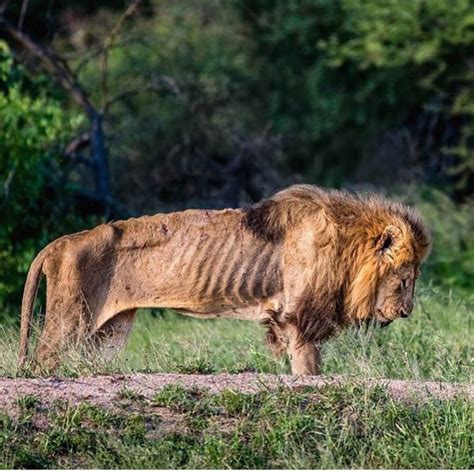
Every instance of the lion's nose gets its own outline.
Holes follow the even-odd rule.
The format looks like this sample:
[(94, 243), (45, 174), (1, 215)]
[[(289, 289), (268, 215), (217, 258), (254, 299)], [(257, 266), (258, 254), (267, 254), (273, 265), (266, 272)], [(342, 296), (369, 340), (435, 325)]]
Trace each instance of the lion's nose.
[(407, 318), (409, 315), (403, 308), (400, 312), (400, 317), (403, 318)]

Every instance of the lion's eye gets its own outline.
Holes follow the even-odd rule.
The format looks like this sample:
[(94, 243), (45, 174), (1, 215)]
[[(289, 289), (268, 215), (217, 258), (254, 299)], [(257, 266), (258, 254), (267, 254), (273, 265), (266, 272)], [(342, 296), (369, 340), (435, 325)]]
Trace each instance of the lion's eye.
[(402, 279), (401, 282), (400, 287), (401, 285), (401, 289), (407, 289), (408, 285), (408, 279)]

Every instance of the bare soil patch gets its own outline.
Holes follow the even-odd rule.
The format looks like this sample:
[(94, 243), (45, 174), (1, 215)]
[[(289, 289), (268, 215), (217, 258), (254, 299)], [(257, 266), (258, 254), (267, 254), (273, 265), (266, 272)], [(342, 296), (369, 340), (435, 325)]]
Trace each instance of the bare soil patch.
[(392, 380), (381, 379), (358, 380), (339, 377), (315, 376), (298, 377), (287, 375), (258, 374), (252, 373), (204, 375), (196, 374), (159, 373), (155, 374), (105, 375), (69, 379), (71, 378), (0, 378), (0, 410), (8, 412), (15, 409), (17, 399), (27, 395), (34, 396), (44, 408), (58, 400), (65, 401), (72, 405), (76, 405), (85, 402), (111, 408), (119, 402), (125, 392), (132, 392), (149, 400), (168, 384), (178, 384), (188, 388), (206, 389), (213, 393), (226, 389), (244, 393), (253, 393), (282, 387), (295, 390), (305, 387), (322, 387), (329, 384), (337, 386), (350, 382), (361, 383), (370, 387), (383, 385), (394, 399), (406, 401), (413, 400), (424, 400), (431, 398), (446, 400), (461, 396), (470, 400), (474, 399), (474, 384), (454, 384), (439, 382)]

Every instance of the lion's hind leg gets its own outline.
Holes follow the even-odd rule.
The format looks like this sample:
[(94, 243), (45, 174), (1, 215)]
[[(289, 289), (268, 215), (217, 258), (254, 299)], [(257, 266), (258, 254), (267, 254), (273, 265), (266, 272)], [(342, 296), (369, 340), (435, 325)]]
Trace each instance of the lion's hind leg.
[(93, 335), (91, 347), (92, 351), (101, 358), (104, 362), (110, 362), (125, 345), (131, 331), (136, 314), (137, 309), (132, 309), (130, 310), (122, 311), (106, 321)]
[(38, 372), (55, 370), (59, 366), (61, 362), (71, 350), (78, 347), (87, 332), (88, 324), (87, 310), (81, 295), (74, 295), (68, 298), (63, 295), (59, 298), (50, 297), (47, 306), (45, 321), (36, 349), (33, 366), (34, 371)]

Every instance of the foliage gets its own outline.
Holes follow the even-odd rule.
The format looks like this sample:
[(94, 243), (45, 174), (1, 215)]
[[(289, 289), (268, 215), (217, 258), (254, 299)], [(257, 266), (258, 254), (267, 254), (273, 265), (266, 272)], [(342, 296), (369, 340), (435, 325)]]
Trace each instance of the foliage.
[[(391, 191), (396, 181), (429, 182), (455, 198), (453, 202), (436, 191), (426, 191), (412, 202), (422, 209), (434, 231), (434, 250), (426, 269), (433, 283), (472, 289), (473, 273), (472, 203), (473, 169), (473, 72), (469, 60), (474, 51), (472, 0), (395, 1), (321, 0), (254, 0), (194, 2), (165, 0), (153, 5), (146, 2), (141, 14), (128, 20), (108, 53), (107, 69), (100, 45), (106, 43), (125, 4), (106, 2), (98, 9), (88, 1), (68, 2), (53, 7), (55, 22), (65, 21), (64, 29), (54, 37), (53, 47), (67, 58), (94, 103), (107, 106), (106, 121), (114, 196), (135, 214), (189, 207), (221, 207), (245, 204), (269, 194), (275, 189), (296, 180), (332, 185), (368, 182), (385, 185)], [(24, 274), (36, 250), (56, 235), (84, 226), (82, 221), (61, 217), (70, 197), (59, 177), (63, 167), (57, 146), (77, 125), (78, 117), (45, 77), (28, 75), (2, 47), (1, 117), (5, 138), (0, 145), (2, 157), (1, 179), (5, 188), (1, 230), (0, 305), (18, 301)], [(197, 360), (195, 371), (210, 370), (203, 361)]]
[[(63, 190), (58, 176), (59, 154), (58, 145), (78, 122), (80, 117), (74, 116), (70, 117), (64, 110), (60, 101), (49, 92), (48, 81), (43, 77), (31, 78), (23, 68), (16, 64), (5, 42), (0, 42), (0, 132), (2, 138), (0, 142), (0, 180), (2, 184), (0, 203), (0, 307), (4, 309), (10, 304), (19, 305), (19, 296), (25, 275), (36, 251), (53, 235), (72, 225), (63, 214), (65, 208), (54, 201)], [(66, 199), (64, 193), (60, 199)]]
[(474, 289), (474, 203), (471, 199), (462, 204), (456, 204), (445, 194), (435, 189), (427, 189), (423, 191), (413, 203), (423, 214), (431, 230), (433, 237), (432, 253), (429, 257), (425, 266), (426, 277), (432, 280), (434, 284), (440, 285), (448, 289), (463, 289), (471, 293)]
[[(97, 55), (86, 61), (79, 55), (77, 62), (80, 67), (80, 79), (90, 91), (96, 103), (109, 104), (107, 125), (113, 137), (110, 150), (114, 187), (119, 198), (133, 209), (142, 212), (150, 212), (165, 206), (174, 208), (191, 206), (208, 207), (221, 207), (233, 202), (238, 204), (239, 195), (229, 195), (225, 187), (232, 173), (226, 172), (226, 166), (239, 150), (239, 131), (246, 141), (251, 135), (249, 129), (241, 130), (253, 112), (248, 106), (248, 95), (245, 85), (252, 73), (246, 64), (245, 39), (237, 34), (231, 11), (221, 2), (164, 2), (163, 6), (157, 6), (156, 16), (131, 23), (122, 34), (123, 45), (110, 50), (108, 55), (107, 88), (102, 88), (104, 72), (101, 68), (101, 56)], [(116, 16), (108, 11), (101, 11), (99, 21), (80, 25), (84, 32), (82, 43), (73, 45), (79, 50), (104, 41), (104, 36), (115, 24)], [(250, 187), (249, 176), (243, 176), (242, 186)], [(68, 47), (57, 41), (57, 48)]]
[[(450, 164), (457, 163), (451, 170), (464, 193), (472, 193), (473, 182), (471, 145), (474, 101), (472, 96), (473, 76), (470, 60), (474, 51), (474, 27), (473, 4), (471, 0), (398, 1), (358, 0), (264, 0), (256, 2), (249, 0), (233, 2), (255, 45), (250, 51), (261, 73), (252, 77), (267, 117), (277, 129), (291, 138), (287, 152), (295, 161), (300, 155), (301, 169), (327, 181), (338, 170), (339, 182), (360, 164), (365, 155), (374, 153), (371, 145), (390, 129), (405, 127), (408, 131), (414, 160), (424, 165), (429, 174), (428, 162), (438, 159), (443, 173)], [(390, 156), (381, 155), (378, 164), (381, 170)], [(404, 151), (409, 154), (411, 149), (408, 145)]]
[(67, 52), (75, 48), (82, 81), (100, 103), (126, 91), (134, 91), (112, 104), (108, 124), (113, 135), (111, 154), (115, 187), (120, 198), (139, 210), (168, 205), (184, 207), (188, 205), (220, 206), (229, 173), (224, 168), (237, 153), (251, 153), (239, 170), (240, 186), (247, 189), (237, 199), (257, 199), (283, 183), (285, 174), (294, 180), (294, 172), (302, 174), (298, 179), (332, 185), (365, 181), (391, 186), (395, 181), (420, 180), (445, 188), (459, 199), (473, 193), (474, 180), (472, 150), (473, 130), (473, 75), (469, 61), (474, 51), (472, 0), (396, 2), (344, 0), (241, 0), (230, 2), (163, 1), (156, 5), (149, 16), (141, 16), (128, 26), (118, 45), (109, 52), (107, 88), (103, 88), (103, 71), (99, 52), (84, 58), (80, 52), (104, 42), (115, 23), (118, 13), (103, 9), (73, 26), (80, 33), (56, 41), (56, 47)]

